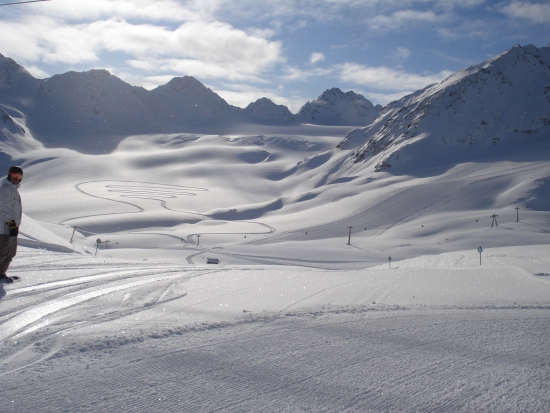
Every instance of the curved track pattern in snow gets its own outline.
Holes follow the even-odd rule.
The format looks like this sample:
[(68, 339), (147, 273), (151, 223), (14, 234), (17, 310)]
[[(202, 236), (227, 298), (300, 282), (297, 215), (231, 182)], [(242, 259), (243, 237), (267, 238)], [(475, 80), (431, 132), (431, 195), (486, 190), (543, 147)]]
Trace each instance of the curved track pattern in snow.
[[(200, 216), (210, 220), (210, 217), (199, 212), (183, 210), (172, 208), (167, 205), (167, 199), (176, 199), (182, 196), (196, 196), (198, 192), (204, 192), (209, 190), (207, 188), (189, 187), (184, 186), (155, 183), (136, 181), (90, 181), (77, 184), (75, 187), (81, 193), (91, 197), (129, 205), (137, 210), (136, 211), (104, 213), (75, 217), (64, 220), (58, 224), (65, 224), (76, 219), (88, 218), (102, 216), (131, 214), (149, 211), (153, 207), (148, 202), (140, 203), (136, 200), (153, 201), (158, 201), (161, 208), (165, 209), (172, 212), (178, 212)], [(250, 231), (242, 232), (209, 232), (209, 234), (216, 235), (253, 234), (271, 234), (275, 232), (275, 228), (264, 223), (254, 221), (238, 220), (233, 220), (233, 222), (241, 222), (249, 224), (255, 224), (267, 229), (259, 232)], [(189, 244), (195, 245), (191, 238), (195, 234), (191, 234), (187, 236)], [(130, 202), (126, 199), (135, 199), (136, 201)]]

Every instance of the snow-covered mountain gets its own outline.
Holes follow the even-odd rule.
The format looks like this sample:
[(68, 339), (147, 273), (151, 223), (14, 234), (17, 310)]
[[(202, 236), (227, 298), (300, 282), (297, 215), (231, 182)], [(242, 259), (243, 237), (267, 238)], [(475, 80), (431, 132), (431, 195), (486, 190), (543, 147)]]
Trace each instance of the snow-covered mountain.
[(227, 122), (232, 122), (238, 115), (241, 109), (231, 105), (210, 89), (206, 87), (198, 80), (190, 76), (175, 77), (166, 84), (158, 87), (147, 93), (138, 95), (143, 103), (154, 115), (159, 124), (151, 127), (157, 131), (162, 130), (162, 125), (174, 125), (180, 128), (191, 125), (217, 124)]
[(40, 80), (35, 79), (26, 69), (18, 64), (12, 59), (4, 56), (0, 53), (0, 92), (3, 97), (25, 97), (35, 92)]
[(351, 155), (354, 162), (365, 162), (376, 165), (377, 170), (391, 169), (392, 173), (410, 173), (415, 169), (432, 165), (453, 164), (491, 158), (499, 160), (527, 160), (548, 159), (550, 140), (550, 47), (517, 46), (483, 63), (461, 70), (439, 83), (428, 87), (387, 105), (372, 124), (363, 129), (351, 131), (338, 147), (342, 149), (356, 148)]
[(330, 125), (343, 125), (364, 126), (368, 125), (375, 119), (382, 108), (379, 104), (375, 106), (368, 100), (361, 95), (350, 91), (344, 93), (338, 88), (333, 88), (326, 91), (315, 100), (306, 103), (300, 110), (297, 115), (298, 118), (306, 122), (317, 124)]
[(86, 72), (70, 72), (54, 76), (45, 80), (40, 84), (35, 98), (27, 111), (29, 115), (28, 127), (40, 138), (51, 145), (61, 145), (69, 137), (80, 136), (115, 135), (131, 133), (137, 133), (142, 130), (147, 130), (152, 117), (151, 112), (139, 98), (139, 95), (148, 93), (144, 88), (131, 86), (105, 70), (91, 70)]
[(20, 112), (25, 119), (25, 123), (36, 139), (50, 147), (65, 147), (94, 153), (111, 151), (125, 136), (143, 133), (175, 133), (185, 131), (202, 131), (215, 132), (212, 128), (222, 129), (240, 124), (279, 125), (295, 125), (301, 122), (329, 125), (368, 125), (379, 110), (361, 96), (352, 92), (342, 93), (338, 88), (327, 91), (316, 100), (306, 104), (298, 115), (294, 116), (286, 106), (276, 104), (266, 98), (259, 99), (243, 109), (228, 104), (225, 100), (191, 76), (176, 77), (167, 83), (151, 91), (128, 84), (106, 70), (96, 69), (85, 72), (69, 72), (53, 76), (47, 79), (36, 79), (26, 70), (11, 59), (0, 55), (0, 104)]
[(295, 117), (286, 106), (276, 104), (269, 99), (264, 97), (248, 105), (244, 110), (246, 118), (255, 122), (263, 124), (265, 123), (270, 124), (285, 124), (297, 122)]

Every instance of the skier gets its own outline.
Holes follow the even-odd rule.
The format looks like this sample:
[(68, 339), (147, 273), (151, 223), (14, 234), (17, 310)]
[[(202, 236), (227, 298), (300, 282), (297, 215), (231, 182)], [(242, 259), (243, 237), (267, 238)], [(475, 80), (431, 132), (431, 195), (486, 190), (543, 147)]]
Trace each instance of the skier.
[(22, 205), (20, 196), (17, 190), (23, 177), (23, 170), (18, 166), (13, 166), (8, 170), (8, 175), (5, 179), (1, 181), (0, 192), (0, 216), (1, 220), (0, 225), (0, 282), (6, 283), (10, 283), (15, 280), (7, 276), (6, 272), (14, 256), (16, 255), (18, 230), (21, 223), (22, 211)]

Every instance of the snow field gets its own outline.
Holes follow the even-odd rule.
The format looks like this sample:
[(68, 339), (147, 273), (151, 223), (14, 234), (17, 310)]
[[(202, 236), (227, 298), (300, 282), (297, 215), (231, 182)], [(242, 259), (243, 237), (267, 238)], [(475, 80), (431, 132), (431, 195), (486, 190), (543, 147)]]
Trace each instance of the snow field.
[(360, 270), (328, 271), (287, 267), (190, 267), (62, 253), (22, 247), (12, 272), (23, 277), (23, 282), (2, 287), (2, 338), (0, 374), (8, 389), (2, 397), (7, 412), (58, 411), (60, 405), (67, 411), (164, 411), (171, 408), (181, 411), (447, 411), (514, 410), (545, 411), (550, 405), (545, 389), (548, 385), (548, 323), (550, 295), (549, 258), (546, 246), (501, 247), (484, 251), (486, 263), (480, 267), (475, 250), (427, 256), (392, 263), (393, 269), (382, 266)]

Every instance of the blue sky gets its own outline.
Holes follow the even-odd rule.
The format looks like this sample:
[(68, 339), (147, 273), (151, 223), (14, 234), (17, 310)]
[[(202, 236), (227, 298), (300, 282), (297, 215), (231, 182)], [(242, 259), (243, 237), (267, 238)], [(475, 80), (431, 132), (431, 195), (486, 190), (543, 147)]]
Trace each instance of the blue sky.
[[(456, 70), (488, 59), (517, 44), (541, 47), (550, 44), (550, 1), (544, 0), (277, 0), (53, 0), (45, 2), (0, 7), (0, 52), (26, 67), (35, 77), (44, 78), (71, 70), (82, 71), (102, 67), (129, 83), (151, 89), (168, 81), (175, 76), (192, 75), (231, 103), (243, 107), (264, 95), (296, 112), (307, 101), (314, 99), (326, 89), (335, 87), (360, 93), (376, 104), (384, 104), (444, 78)], [(0, 0), (1, 4), (16, 0)]]

